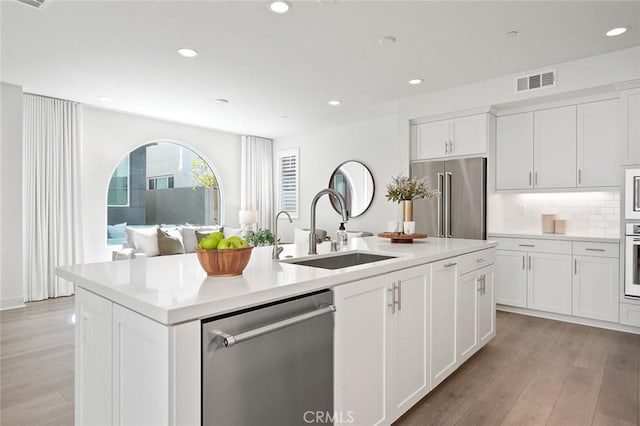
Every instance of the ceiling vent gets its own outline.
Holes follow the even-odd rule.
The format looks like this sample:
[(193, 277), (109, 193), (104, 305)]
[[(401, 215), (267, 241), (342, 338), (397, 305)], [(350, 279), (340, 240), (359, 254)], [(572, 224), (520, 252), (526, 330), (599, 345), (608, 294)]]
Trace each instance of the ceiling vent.
[(533, 90), (537, 90), (556, 86), (556, 71), (553, 69), (530, 75), (517, 77), (515, 80), (515, 92), (518, 93), (528, 92)]
[(44, 9), (46, 0), (17, 0), (20, 2), (24, 4), (41, 10)]

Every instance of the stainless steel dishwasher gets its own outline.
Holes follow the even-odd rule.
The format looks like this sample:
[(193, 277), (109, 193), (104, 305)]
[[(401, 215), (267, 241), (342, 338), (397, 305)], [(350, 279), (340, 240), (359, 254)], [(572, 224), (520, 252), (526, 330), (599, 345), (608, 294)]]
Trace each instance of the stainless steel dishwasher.
[(327, 416), (333, 413), (333, 337), (334, 323), (332, 314), (335, 310), (332, 291), (323, 291), (208, 319), (202, 322), (202, 423), (207, 426), (306, 425), (311, 420), (317, 424), (318, 412)]

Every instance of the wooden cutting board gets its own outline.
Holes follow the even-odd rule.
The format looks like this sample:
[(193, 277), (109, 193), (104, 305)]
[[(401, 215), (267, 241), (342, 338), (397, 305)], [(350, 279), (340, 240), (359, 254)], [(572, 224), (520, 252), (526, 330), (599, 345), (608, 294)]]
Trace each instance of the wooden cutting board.
[(417, 233), (410, 234), (387, 232), (381, 232), (383, 233), (378, 233), (378, 237), (391, 239), (391, 243), (413, 243), (413, 239), (424, 239), (428, 237), (427, 234), (423, 234)]

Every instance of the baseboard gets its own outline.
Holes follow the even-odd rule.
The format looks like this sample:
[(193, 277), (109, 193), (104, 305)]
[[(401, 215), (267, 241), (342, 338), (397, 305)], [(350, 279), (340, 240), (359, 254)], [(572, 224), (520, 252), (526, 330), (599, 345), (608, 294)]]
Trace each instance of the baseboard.
[(524, 308), (496, 304), (496, 310), (543, 318), (561, 321), (571, 323), (589, 326), (636, 334), (640, 334), (640, 328), (614, 323), (604, 321), (581, 318), (571, 316), (540, 311)]
[(18, 308), (22, 308), (25, 307), (24, 301), (24, 297), (14, 297), (12, 298), (4, 298), (0, 299), (0, 311)]

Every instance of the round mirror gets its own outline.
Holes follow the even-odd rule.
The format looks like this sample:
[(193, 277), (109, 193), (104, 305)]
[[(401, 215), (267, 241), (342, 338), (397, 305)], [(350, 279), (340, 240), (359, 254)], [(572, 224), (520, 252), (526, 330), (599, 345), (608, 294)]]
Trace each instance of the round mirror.
[[(374, 180), (371, 171), (362, 163), (358, 161), (346, 161), (338, 166), (334, 171), (330, 178), (329, 187), (337, 191), (345, 197), (350, 217), (356, 217), (362, 215), (369, 207), (373, 199), (375, 188)], [(334, 209), (339, 213), (341, 212), (339, 201), (336, 197), (331, 196), (330, 201)]]

